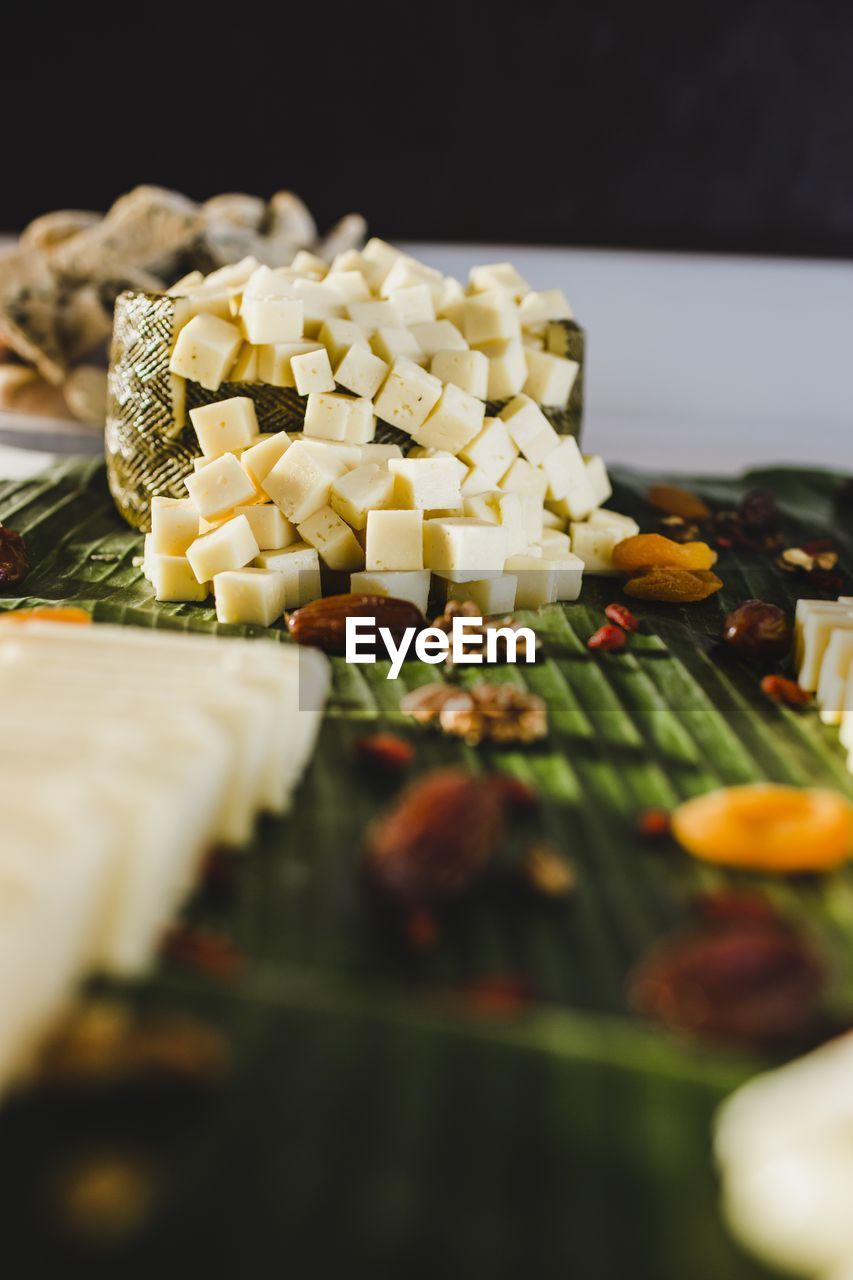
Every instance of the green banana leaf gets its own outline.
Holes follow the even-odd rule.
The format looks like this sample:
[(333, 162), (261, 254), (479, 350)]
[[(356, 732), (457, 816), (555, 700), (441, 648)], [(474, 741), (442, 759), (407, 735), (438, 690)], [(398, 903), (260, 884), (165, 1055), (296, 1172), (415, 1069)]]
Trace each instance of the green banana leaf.
[[(525, 685), (548, 700), (552, 730), (546, 743), (527, 749), (475, 749), (415, 730), (398, 712), (401, 693), (436, 676), (412, 663), (394, 683), (383, 664), (354, 668), (336, 660), (334, 691), (314, 762), (286, 821), (264, 821), (229, 902), (201, 895), (188, 907), (188, 919), (228, 932), (250, 959), (244, 978), (228, 986), (166, 961), (126, 995), (146, 1008), (194, 1011), (221, 1028), (233, 1046), (234, 1067), (225, 1087), (206, 1098), (18, 1095), (0, 1112), (0, 1194), (8, 1237), (25, 1259), (17, 1275), (137, 1274), (322, 1277), (353, 1271), (377, 1277), (647, 1277), (651, 1280), (744, 1280), (764, 1274), (731, 1243), (719, 1221), (709, 1143), (713, 1111), (727, 1092), (769, 1062), (683, 1043), (631, 1016), (625, 997), (626, 974), (650, 946), (685, 921), (695, 892), (727, 882), (725, 874), (642, 844), (633, 831), (636, 812), (723, 784), (763, 779), (853, 789), (836, 733), (810, 712), (778, 706), (759, 693), (755, 674), (716, 649), (724, 612), (750, 595), (790, 607), (806, 583), (775, 568), (772, 556), (732, 551), (720, 557), (724, 591), (699, 606), (640, 605), (647, 627), (622, 655), (591, 655), (584, 644), (620, 587), (611, 579), (589, 578), (579, 604), (549, 607), (530, 617), (544, 644), (536, 666), (492, 669), (487, 677)], [(353, 740), (372, 727), (392, 727), (417, 745), (417, 768), (451, 762), (512, 773), (542, 792), (542, 811), (523, 820), (483, 890), (443, 917), (437, 945), (413, 953), (366, 899), (356, 867), (361, 832), (394, 792), (355, 765)], [(3, 609), (50, 602), (82, 605), (100, 621), (287, 638), (281, 629), (222, 627), (207, 607), (157, 604), (134, 562), (143, 542), (116, 517), (99, 463), (69, 461), (31, 481), (0, 485), (0, 521), (25, 534), (33, 563), (24, 595), (0, 594)], [(134, 1232), (96, 1247), (68, 1232), (55, 1215), (55, 1187), (69, 1161), (102, 1151), (139, 1153), (155, 1173), (155, 1199)], [(715, 505), (729, 505), (756, 483), (772, 489), (783, 504), (791, 542), (832, 534), (848, 581), (853, 564), (853, 515), (840, 499), (841, 477), (815, 471), (772, 470), (733, 480), (683, 479)], [(813, 881), (767, 885), (769, 893), (813, 933), (832, 960), (834, 1011), (845, 1019), (853, 1008), (853, 880), (844, 871)], [(569, 899), (552, 902), (513, 890), (513, 868), (533, 836), (554, 840), (575, 864), (578, 886)], [(453, 995), (495, 977), (521, 985), (533, 995), (521, 1008), (484, 1008)], [(617, 470), (613, 506), (648, 522), (647, 477)]]

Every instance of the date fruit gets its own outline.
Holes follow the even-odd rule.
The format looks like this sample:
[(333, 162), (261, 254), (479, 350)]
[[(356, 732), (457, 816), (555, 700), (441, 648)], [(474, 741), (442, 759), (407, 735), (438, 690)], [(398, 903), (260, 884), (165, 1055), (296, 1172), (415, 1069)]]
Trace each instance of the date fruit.
[[(406, 630), (412, 627), (419, 631), (426, 625), (424, 617), (413, 603), (395, 598), (361, 594), (342, 594), (318, 599), (298, 609), (287, 617), (287, 627), (296, 643), (316, 647), (329, 654), (341, 654), (345, 652), (346, 622), (349, 617), (375, 618), (377, 630), (381, 627), (387, 628), (396, 644), (400, 642)], [(377, 635), (377, 647), (382, 647)]]
[(0, 588), (15, 585), (24, 579), (29, 569), (29, 564), (26, 547), (23, 536), (6, 526), (0, 525)]
[(724, 620), (723, 642), (742, 658), (756, 666), (762, 667), (772, 665), (786, 656), (790, 649), (792, 641), (792, 630), (787, 615), (778, 606), (752, 598), (731, 611)]

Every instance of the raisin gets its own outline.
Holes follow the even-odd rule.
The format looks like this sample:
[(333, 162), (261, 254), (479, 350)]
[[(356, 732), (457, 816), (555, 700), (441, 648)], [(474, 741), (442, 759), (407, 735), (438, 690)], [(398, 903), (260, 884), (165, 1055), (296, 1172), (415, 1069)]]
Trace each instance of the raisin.
[(710, 569), (716, 561), (717, 553), (704, 542), (677, 543), (659, 534), (637, 534), (623, 540), (614, 547), (613, 561), (616, 568), (629, 571), (652, 568), (674, 568), (693, 571)]
[(703, 600), (721, 589), (723, 585), (722, 581), (710, 571), (689, 571), (666, 567), (650, 569), (626, 583), (624, 589), (627, 594), (635, 598), (675, 603), (691, 603)]
[(743, 528), (750, 534), (771, 532), (777, 528), (780, 520), (780, 515), (774, 495), (766, 490), (758, 488), (748, 492), (739, 504), (737, 513)]
[(21, 534), (0, 524), (0, 588), (17, 584), (24, 579), (29, 569), (29, 564), (25, 542)]
[(706, 503), (695, 494), (676, 486), (660, 484), (654, 486), (649, 490), (648, 499), (652, 506), (670, 516), (678, 517), (682, 519), (703, 522), (710, 518), (711, 513)]
[(778, 606), (751, 598), (729, 613), (724, 622), (723, 641), (742, 658), (756, 666), (769, 666), (785, 657), (791, 647), (792, 631), (786, 614)]

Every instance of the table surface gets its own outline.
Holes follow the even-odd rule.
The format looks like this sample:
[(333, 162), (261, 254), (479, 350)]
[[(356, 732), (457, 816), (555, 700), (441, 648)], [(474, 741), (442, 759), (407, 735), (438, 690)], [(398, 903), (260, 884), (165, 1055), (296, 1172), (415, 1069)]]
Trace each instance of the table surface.
[[(731, 473), (755, 464), (798, 463), (853, 469), (853, 382), (849, 375), (849, 348), (853, 303), (853, 263), (490, 245), (415, 244), (401, 247), (460, 279), (474, 263), (511, 259), (534, 287), (562, 287), (589, 336), (584, 445), (609, 460), (654, 469)], [(0, 415), (0, 475), (31, 474), (56, 450), (67, 451), (73, 440), (45, 422), (25, 427), (38, 453), (8, 447), (20, 441), (22, 422)]]

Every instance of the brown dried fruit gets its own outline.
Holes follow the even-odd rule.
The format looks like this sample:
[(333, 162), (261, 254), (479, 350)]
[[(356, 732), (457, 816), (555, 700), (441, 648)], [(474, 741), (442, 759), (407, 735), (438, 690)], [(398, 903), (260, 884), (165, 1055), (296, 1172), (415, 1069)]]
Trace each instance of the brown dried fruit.
[(682, 488), (673, 485), (659, 484), (651, 487), (648, 493), (648, 500), (652, 506), (668, 515), (678, 517), (682, 519), (703, 522), (710, 518), (711, 512), (706, 503), (698, 496)]
[(825, 986), (824, 967), (807, 943), (782, 923), (754, 921), (728, 922), (724, 928), (705, 927), (663, 945), (641, 962), (629, 980), (629, 999), (638, 1012), (690, 1036), (752, 1047), (760, 1047), (794, 1042), (804, 1036), (817, 1022)]
[(669, 812), (665, 809), (660, 807), (651, 807), (641, 812), (636, 819), (636, 831), (644, 839), (650, 841), (660, 841), (668, 838), (671, 833), (671, 820)]
[(26, 547), (23, 537), (15, 531), (0, 524), (0, 588), (17, 584), (24, 579), (29, 569), (29, 565)]
[[(341, 594), (316, 600), (302, 607), (286, 617), (288, 630), (297, 643), (318, 648), (329, 654), (344, 654), (346, 645), (346, 622), (349, 617), (375, 618), (377, 630), (381, 627), (387, 628), (397, 646), (407, 629), (413, 627), (419, 632), (425, 625), (423, 615), (411, 602), (388, 597), (359, 594)], [(377, 633), (377, 649), (384, 649)]]
[(723, 627), (723, 641), (741, 657), (755, 666), (767, 666), (779, 661), (789, 652), (792, 641), (792, 629), (785, 612), (777, 606), (755, 599), (749, 599), (728, 614)]
[(386, 895), (404, 904), (417, 906), (460, 895), (472, 885), (496, 852), (504, 833), (504, 805), (498, 792), (483, 778), (454, 768), (427, 773), (412, 784), (400, 798), (368, 828), (364, 850), (364, 867), (372, 884)]
[(709, 570), (717, 560), (717, 554), (706, 542), (677, 543), (657, 533), (634, 535), (619, 542), (613, 550), (613, 562), (616, 568), (627, 571), (633, 571), (651, 568), (674, 568), (693, 571)]
[(362, 763), (387, 775), (398, 775), (404, 772), (411, 764), (415, 756), (414, 747), (407, 741), (396, 734), (388, 733), (378, 733), (356, 740), (355, 751)]
[(604, 612), (609, 621), (627, 632), (634, 632), (638, 630), (640, 624), (638, 618), (623, 604), (615, 602), (605, 606)]
[(619, 626), (610, 624), (601, 627), (587, 640), (587, 648), (592, 651), (619, 652), (625, 649), (627, 642), (627, 633)]
[(754, 489), (749, 491), (739, 503), (737, 514), (743, 529), (750, 534), (766, 533), (776, 529), (780, 520), (780, 513), (773, 494), (764, 489)]
[(688, 571), (671, 568), (655, 568), (630, 579), (623, 588), (627, 594), (635, 598), (676, 603), (691, 603), (703, 600), (721, 589), (723, 585), (722, 580), (710, 571)]
[(427, 685), (409, 693), (401, 700), (400, 709), (424, 725), (435, 724), (449, 736), (462, 738), (470, 745), (477, 745), (484, 740), (500, 743), (527, 743), (546, 737), (548, 730), (547, 709), (543, 700), (508, 683), (495, 684), (482, 681), (469, 687), (441, 684)]
[(164, 955), (202, 973), (218, 981), (229, 982), (235, 981), (242, 973), (246, 959), (231, 938), (215, 930), (183, 924), (174, 927), (166, 934), (162, 946)]
[(700, 538), (700, 526), (694, 522), (689, 522), (677, 516), (663, 516), (657, 520), (654, 531), (680, 544), (694, 541)]
[(553, 845), (545, 841), (540, 841), (529, 848), (523, 860), (522, 869), (525, 879), (536, 892), (552, 898), (569, 896), (576, 887), (577, 877), (573, 866)]
[(810, 702), (812, 695), (794, 681), (774, 674), (764, 676), (760, 686), (762, 692), (775, 700), (790, 706), (804, 705)]
[(150, 1213), (158, 1184), (149, 1163), (134, 1155), (108, 1153), (79, 1159), (65, 1171), (59, 1182), (57, 1209), (62, 1229), (89, 1242), (101, 1244), (118, 1241), (136, 1233)]

